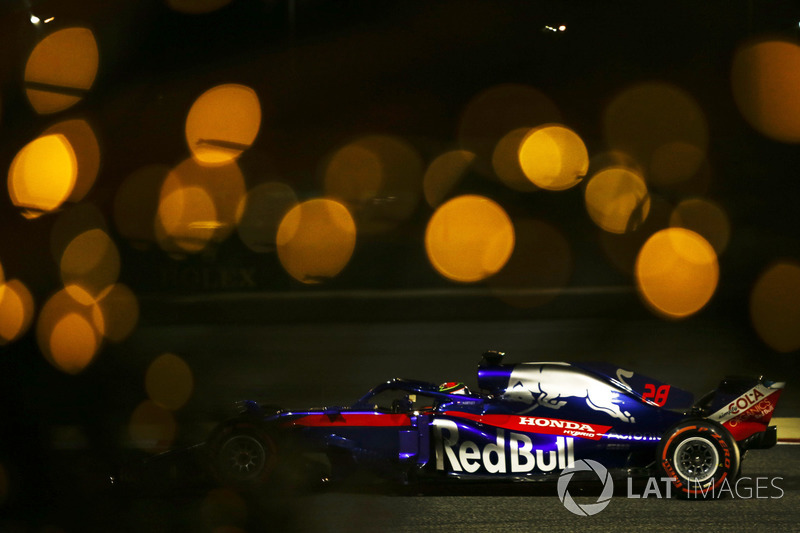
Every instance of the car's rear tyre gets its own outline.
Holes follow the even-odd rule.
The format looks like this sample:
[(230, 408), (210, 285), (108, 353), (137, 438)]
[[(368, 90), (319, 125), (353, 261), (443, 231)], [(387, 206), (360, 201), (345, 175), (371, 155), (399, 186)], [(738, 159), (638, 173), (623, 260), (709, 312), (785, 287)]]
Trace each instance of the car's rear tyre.
[(726, 429), (717, 424), (701, 419), (684, 421), (672, 427), (662, 438), (657, 449), (657, 464), (662, 475), (673, 479), (673, 491), (679, 497), (693, 499), (709, 499), (718, 498), (729, 493), (739, 471), (740, 461), (739, 451), (736, 443)]
[(245, 420), (233, 420), (218, 428), (209, 439), (210, 458), (213, 474), (221, 484), (239, 489), (258, 488), (274, 476), (278, 462), (278, 449), (274, 437), (266, 429), (256, 422)]

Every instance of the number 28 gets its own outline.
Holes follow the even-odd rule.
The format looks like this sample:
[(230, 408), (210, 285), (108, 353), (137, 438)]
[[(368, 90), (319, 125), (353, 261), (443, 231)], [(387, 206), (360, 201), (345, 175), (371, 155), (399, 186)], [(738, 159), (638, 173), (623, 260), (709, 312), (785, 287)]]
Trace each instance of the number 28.
[(666, 403), (669, 393), (670, 385), (663, 385), (657, 388), (652, 384), (645, 384), (645, 392), (642, 397), (646, 401), (653, 403), (658, 406), (662, 406)]

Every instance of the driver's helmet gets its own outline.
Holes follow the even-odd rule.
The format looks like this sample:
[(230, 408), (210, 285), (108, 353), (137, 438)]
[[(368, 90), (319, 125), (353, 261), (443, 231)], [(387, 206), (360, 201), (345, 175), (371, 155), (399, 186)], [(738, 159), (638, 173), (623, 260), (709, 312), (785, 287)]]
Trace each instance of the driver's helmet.
[(466, 385), (462, 382), (445, 382), (440, 385), (438, 390), (443, 393), (452, 394), (465, 395), (470, 393), (470, 392)]

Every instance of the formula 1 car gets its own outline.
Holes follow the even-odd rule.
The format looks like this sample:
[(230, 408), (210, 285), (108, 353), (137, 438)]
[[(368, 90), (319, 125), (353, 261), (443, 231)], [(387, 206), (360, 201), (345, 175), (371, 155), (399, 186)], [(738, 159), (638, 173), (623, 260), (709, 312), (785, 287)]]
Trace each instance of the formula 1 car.
[(220, 482), (242, 488), (274, 483), (283, 467), (316, 464), (322, 476), (341, 479), (362, 469), (398, 480), (550, 480), (580, 459), (593, 459), (608, 469), (630, 475), (657, 475), (673, 478), (674, 493), (687, 497), (707, 493), (724, 482), (736, 480), (746, 450), (776, 445), (777, 427), (768, 425), (784, 384), (758, 378), (725, 378), (718, 387), (695, 402), (692, 394), (648, 377), (608, 364), (548, 362), (502, 364), (502, 352), (486, 352), (479, 364), (477, 380), (481, 393), (472, 393), (462, 384), (448, 383), (441, 385), (397, 378), (378, 385), (351, 406), (298, 411), (264, 407), (253, 401), (243, 401), (241, 414), (219, 425), (206, 441), (213, 472)]

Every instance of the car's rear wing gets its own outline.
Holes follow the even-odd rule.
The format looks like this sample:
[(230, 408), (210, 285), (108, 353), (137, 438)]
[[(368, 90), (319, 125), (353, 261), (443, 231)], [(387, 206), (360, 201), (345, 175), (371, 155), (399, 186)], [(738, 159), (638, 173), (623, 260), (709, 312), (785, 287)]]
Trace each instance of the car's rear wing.
[(737, 442), (753, 441), (749, 447), (767, 447), (775, 442), (772, 436), (776, 433), (774, 427), (770, 428), (769, 424), (785, 383), (758, 378), (726, 377), (707, 400), (707, 418), (724, 426), (732, 435)]

